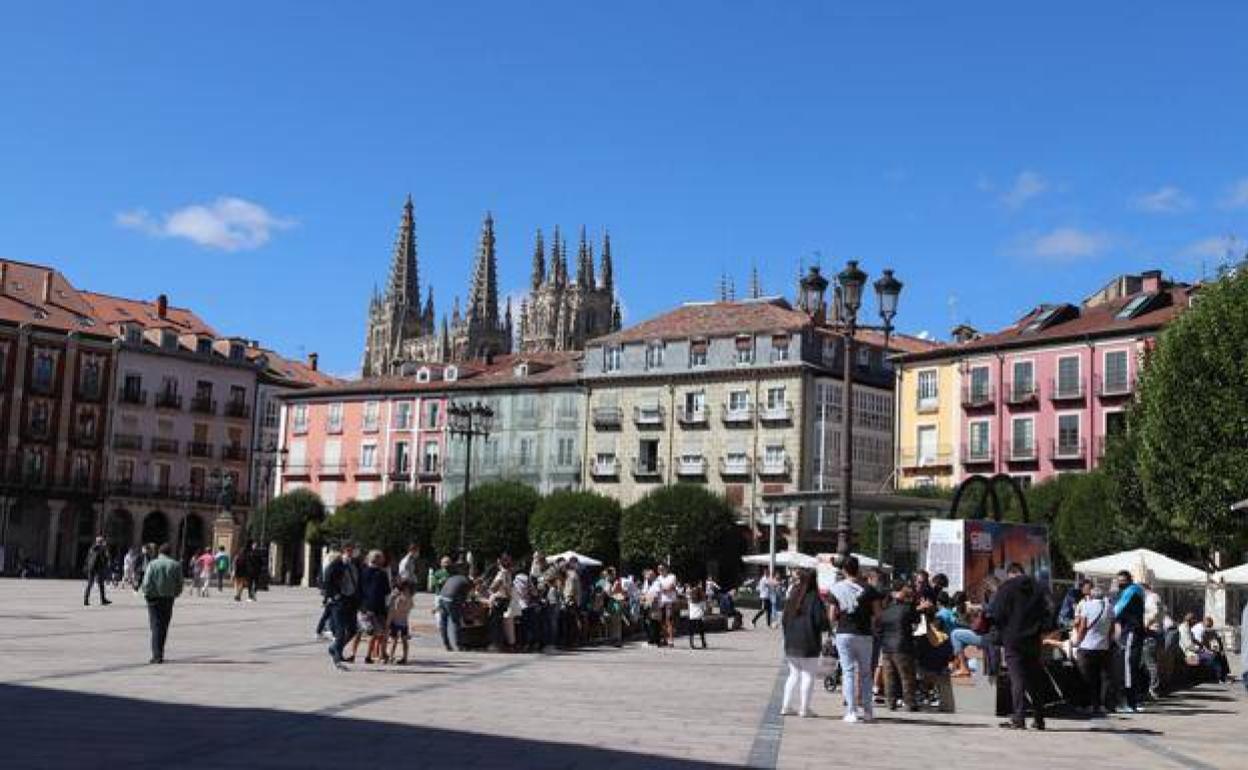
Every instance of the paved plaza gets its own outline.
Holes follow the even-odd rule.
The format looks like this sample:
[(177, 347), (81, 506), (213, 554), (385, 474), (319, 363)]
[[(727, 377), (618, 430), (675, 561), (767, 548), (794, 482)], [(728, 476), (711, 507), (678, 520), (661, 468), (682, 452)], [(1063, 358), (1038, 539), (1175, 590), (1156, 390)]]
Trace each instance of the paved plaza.
[(779, 634), (763, 630), (712, 635), (710, 651), (656, 650), (637, 645), (553, 655), (448, 654), (432, 641), (428, 596), (419, 597), (417, 613), (423, 621), (409, 667), (354, 667), (348, 674), (332, 671), (322, 642), (312, 638), (320, 601), (313, 590), (278, 588), (261, 594), (258, 603), (234, 603), (229, 593), (178, 600), (165, 665), (148, 665), (147, 616), (143, 602), (130, 592), (114, 592), (111, 607), (82, 607), (80, 582), (0, 580), (0, 768), (85, 767), (268, 768), (351, 767), (592, 768), (803, 767), (918, 768), (939, 765), (1073, 768), (1082, 766), (1218, 768), (1243, 767), (1243, 731), (1248, 704), (1241, 687), (1204, 686), (1142, 715), (1091, 722), (1053, 720), (1046, 734), (998, 731), (989, 687), (958, 686), (958, 714), (887, 714), (873, 725), (844, 725), (835, 698), (816, 692), (817, 719), (779, 718)]

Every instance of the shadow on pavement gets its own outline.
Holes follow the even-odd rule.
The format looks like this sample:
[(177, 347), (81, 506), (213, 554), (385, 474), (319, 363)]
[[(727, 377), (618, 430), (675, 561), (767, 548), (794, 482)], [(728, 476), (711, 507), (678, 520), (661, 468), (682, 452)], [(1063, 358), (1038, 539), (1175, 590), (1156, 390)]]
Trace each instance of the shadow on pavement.
[[(0, 735), (3, 739), (3, 766), (8, 768), (117, 766), (129, 768), (176, 767), (180, 770), (229, 767), (266, 768), (355, 767), (363, 761), (371, 767), (471, 767), (477, 770), (492, 768), (635, 768), (683, 770), (732, 766), (570, 744), (402, 724), (263, 709), (229, 708), (177, 704), (0, 684)], [(418, 721), (421, 712), (413, 708), (400, 716)]]

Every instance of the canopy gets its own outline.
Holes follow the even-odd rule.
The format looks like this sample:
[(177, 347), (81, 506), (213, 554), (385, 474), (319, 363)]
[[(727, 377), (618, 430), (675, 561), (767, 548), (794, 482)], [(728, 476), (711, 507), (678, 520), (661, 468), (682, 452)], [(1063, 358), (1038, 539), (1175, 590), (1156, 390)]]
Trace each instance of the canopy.
[(1244, 564), (1212, 574), (1211, 579), (1216, 582), (1220, 582), (1229, 585), (1248, 586), (1248, 564)]
[(1151, 575), (1152, 582), (1156, 584), (1181, 585), (1205, 585), (1209, 576), (1202, 570), (1148, 549), (1136, 549), (1075, 563), (1073, 567), (1075, 572), (1092, 577), (1112, 577), (1120, 571), (1126, 570), (1136, 576), (1143, 569)]
[[(785, 551), (775, 552), (775, 563), (777, 567), (792, 568), (805, 568), (812, 569), (816, 567), (818, 563), (816, 557), (794, 551)], [(771, 563), (771, 554), (764, 553), (745, 556), (741, 560), (748, 564), (767, 566)]]
[(547, 556), (547, 562), (552, 563), (562, 560), (567, 561), (575, 558), (580, 566), (597, 567), (602, 567), (602, 562), (591, 557), (583, 555), (571, 550), (560, 553)]

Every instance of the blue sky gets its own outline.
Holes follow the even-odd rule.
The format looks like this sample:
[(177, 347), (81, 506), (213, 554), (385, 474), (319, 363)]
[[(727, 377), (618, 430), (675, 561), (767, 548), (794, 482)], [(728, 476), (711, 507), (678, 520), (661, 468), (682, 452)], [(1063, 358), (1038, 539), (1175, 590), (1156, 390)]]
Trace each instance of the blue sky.
[(627, 320), (639, 320), (683, 300), (712, 298), (722, 271), (744, 292), (751, 264), (759, 266), (767, 292), (791, 294), (799, 260), (860, 258), (869, 273), (891, 265), (906, 284), (898, 321), (903, 329), (945, 335), (956, 320), (993, 329), (1044, 299), (1081, 298), (1117, 272), (1158, 267), (1190, 280), (1220, 261), (1228, 233), (1244, 234), (1248, 211), (1243, 3), (1047, 3), (1025, 13), (1002, 3), (690, 2), (233, 3), (189, 4), (40, 2), (7, 8), (0, 30), (0, 256), (57, 265), (82, 287), (149, 298), (163, 291), (225, 332), (252, 336), (291, 354), (317, 350), (330, 372), (358, 368), (366, 303), (373, 284), (383, 282), (403, 198), (410, 190), (416, 204), (423, 282), (432, 280), (441, 310), (464, 291), (482, 215), (495, 214), (504, 288), (517, 291), (526, 284), (534, 229), (610, 228)]

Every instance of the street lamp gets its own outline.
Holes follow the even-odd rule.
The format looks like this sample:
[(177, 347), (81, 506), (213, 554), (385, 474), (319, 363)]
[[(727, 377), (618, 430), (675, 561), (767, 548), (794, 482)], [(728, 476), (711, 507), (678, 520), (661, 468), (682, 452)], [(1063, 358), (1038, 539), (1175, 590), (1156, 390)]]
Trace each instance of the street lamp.
[[(857, 260), (850, 260), (837, 277), (837, 285), (834, 291), (834, 324), (840, 331), (844, 340), (842, 398), (841, 480), (837, 521), (837, 552), (839, 559), (844, 560), (850, 553), (853, 458), (853, 377), (855, 336), (858, 328), (857, 315), (861, 307), (863, 291), (869, 276), (859, 268)], [(874, 283), (885, 336), (885, 356), (888, 349), (902, 283), (895, 278), (891, 269), (884, 269), (883, 276)]]
[(465, 551), (465, 542), (466, 522), (469, 505), (469, 493), (471, 481), (471, 463), (473, 439), (478, 436), (485, 438), (489, 435), (493, 424), (494, 412), (491, 407), (478, 401), (470, 404), (452, 403), (447, 408), (449, 431), (453, 436), (463, 437), (466, 442), (464, 489), (459, 531), (459, 557), (463, 558)]

